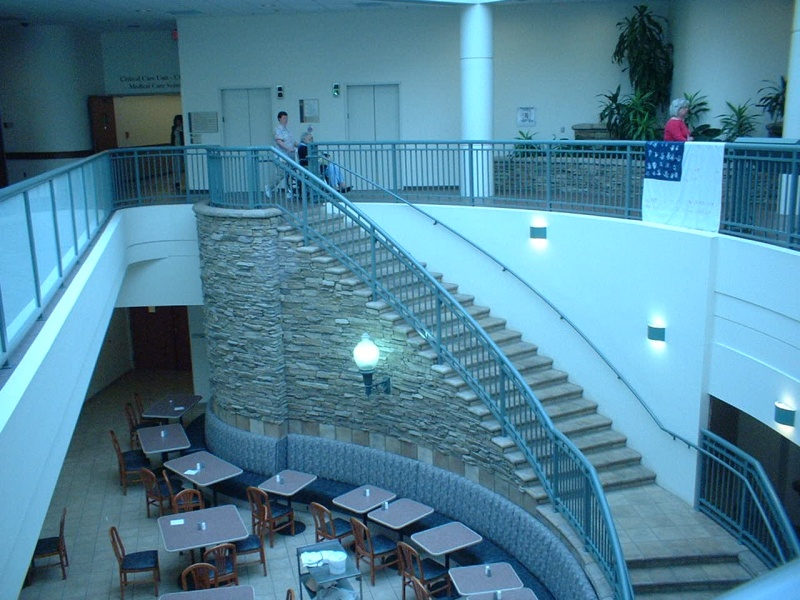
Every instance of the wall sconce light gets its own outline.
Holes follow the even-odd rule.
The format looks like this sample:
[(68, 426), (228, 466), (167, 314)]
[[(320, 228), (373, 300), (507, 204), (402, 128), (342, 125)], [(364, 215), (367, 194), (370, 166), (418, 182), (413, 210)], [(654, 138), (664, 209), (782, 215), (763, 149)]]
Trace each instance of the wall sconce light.
[(277, 91), (277, 98), (282, 99), (284, 96), (284, 90), (283, 85), (277, 85), (276, 89)]
[(374, 372), (380, 357), (380, 352), (377, 346), (371, 339), (368, 333), (364, 333), (360, 341), (355, 347), (353, 351), (353, 358), (362, 375), (364, 382), (367, 396), (370, 396), (373, 388), (377, 388), (385, 394), (391, 394), (391, 388), (390, 377), (375, 383), (373, 381)]
[(774, 421), (779, 424), (794, 427), (796, 410), (788, 405), (780, 401), (776, 401), (774, 407), (775, 405)]
[(530, 239), (539, 240), (547, 240), (547, 226), (530, 226)]
[(332, 88), (332, 93), (333, 97), (338, 97), (340, 94), (340, 84), (338, 83), (333, 83)]
[(661, 326), (648, 324), (647, 331), (647, 339), (652, 341), (665, 342), (665, 327)]

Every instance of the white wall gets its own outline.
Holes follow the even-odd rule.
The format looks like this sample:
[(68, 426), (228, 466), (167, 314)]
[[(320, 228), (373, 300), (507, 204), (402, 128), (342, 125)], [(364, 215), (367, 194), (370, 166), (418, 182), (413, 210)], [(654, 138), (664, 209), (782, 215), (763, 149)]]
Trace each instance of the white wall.
[[(181, 77), (185, 111), (220, 111), (220, 89), (231, 87), (284, 87), (285, 99), (273, 98), (273, 109), (288, 111), (296, 133), (300, 131), (298, 101), (304, 97), (320, 100), (320, 122), (314, 129), (318, 141), (346, 140), (346, 85), (355, 84), (398, 83), (400, 90), (402, 139), (457, 139), (460, 134), (460, 72), (459, 49), (461, 8), (428, 6), (360, 10), (348, 13), (320, 13), (239, 18), (187, 18), (179, 20)], [(573, 138), (572, 124), (597, 121), (600, 108), (598, 96), (616, 88), (629, 89), (627, 73), (610, 61), (619, 33), (616, 23), (633, 14), (632, 6), (620, 1), (586, 3), (546, 3), (491, 5), (494, 23), (494, 116), (494, 139), (511, 139), (517, 136), (516, 109), (525, 105), (536, 108), (537, 126), (526, 128), (539, 139)], [(777, 79), (787, 68), (792, 0), (767, 0), (764, 4), (743, 0), (664, 0), (647, 4), (657, 14), (670, 17), (676, 61), (674, 95), (701, 90), (711, 101), (710, 121), (725, 110), (725, 101), (742, 102), (755, 96), (764, 79)], [(198, 143), (221, 143), (221, 134), (205, 134)], [(343, 95), (333, 99), (330, 88), (333, 82), (341, 83)]]
[(180, 79), (178, 55), (178, 43), (173, 37), (171, 31), (159, 30), (155, 31), (121, 32), (106, 32), (101, 35), (104, 71), (105, 93), (111, 95), (166, 94), (180, 94)]
[[(675, 68), (673, 80), (673, 96), (678, 97), (685, 93), (700, 92), (708, 97), (710, 109), (703, 121), (719, 126), (719, 115), (728, 112), (726, 101), (738, 106), (749, 100), (755, 105), (760, 96), (758, 90), (768, 85), (764, 80), (778, 82), (781, 76), (787, 76), (790, 38), (794, 0), (763, 0), (756, 2), (749, 0), (673, 0), (671, 20), (675, 46)], [(753, 109), (753, 114), (759, 114), (759, 126), (753, 136), (767, 136), (765, 126), (770, 119), (758, 109)]]
[[(795, 431), (783, 431), (774, 422), (770, 408), (780, 392), (796, 405), (800, 404), (800, 362), (796, 347), (800, 325), (796, 285), (800, 278), (800, 257), (797, 253), (716, 235), (626, 221), (576, 215), (536, 213), (529, 211), (425, 206), (427, 213), (484, 247), (537, 290), (593, 341), (641, 396), (666, 428), (696, 443), (699, 428), (706, 427), (708, 393), (734, 405), (798, 443), (800, 439)], [(585, 387), (588, 398), (599, 402), (602, 412), (614, 419), (615, 427), (627, 435), (631, 446), (644, 454), (644, 463), (658, 473), (658, 483), (691, 503), (694, 497), (695, 454), (660, 430), (614, 375), (603, 369), (596, 355), (546, 305), (491, 262), (463, 246), (451, 233), (404, 207), (382, 204), (367, 206), (368, 213), (430, 269), (441, 273), (494, 312), (555, 360), (555, 366), (568, 372), (573, 382)], [(659, 316), (666, 326), (666, 344), (658, 345), (646, 340), (647, 323)], [(543, 245), (530, 241), (528, 229), (536, 217), (548, 225), (548, 241)], [(720, 322), (739, 333), (737, 339), (722, 330)], [(723, 313), (720, 305), (735, 303)]]

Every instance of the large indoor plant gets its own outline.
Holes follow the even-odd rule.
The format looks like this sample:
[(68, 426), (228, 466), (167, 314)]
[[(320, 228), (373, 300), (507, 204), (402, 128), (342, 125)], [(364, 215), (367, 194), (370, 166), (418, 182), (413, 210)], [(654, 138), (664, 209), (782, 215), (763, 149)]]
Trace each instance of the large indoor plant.
[(767, 129), (771, 137), (782, 137), (782, 121), (785, 107), (786, 91), (786, 79), (782, 76), (779, 82), (766, 82), (770, 84), (762, 88), (758, 91), (762, 95), (756, 105), (769, 115), (771, 122), (767, 124)]
[(666, 18), (653, 14), (646, 5), (637, 5), (635, 9), (635, 14), (617, 23), (620, 34), (612, 58), (615, 63), (626, 66), (634, 93), (652, 93), (651, 99), (657, 107), (664, 107), (669, 104), (673, 69), (673, 47), (667, 40), (665, 29), (667, 22)]
[(753, 105), (749, 99), (745, 103), (737, 105), (727, 101), (728, 112), (718, 116), (722, 127), (722, 136), (724, 141), (728, 142), (732, 142), (741, 137), (747, 137), (751, 135), (756, 127), (756, 123), (757, 115), (752, 112)]

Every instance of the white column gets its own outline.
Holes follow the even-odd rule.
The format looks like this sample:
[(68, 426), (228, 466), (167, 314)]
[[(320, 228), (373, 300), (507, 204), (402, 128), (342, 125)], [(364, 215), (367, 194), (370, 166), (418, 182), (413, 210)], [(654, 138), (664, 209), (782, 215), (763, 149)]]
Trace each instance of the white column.
[[(493, 136), (493, 26), (491, 10), (487, 5), (476, 4), (465, 8), (461, 20), (461, 73), (462, 139), (471, 141), (476, 140), (491, 140)], [(462, 194), (483, 197), (493, 195), (492, 159), (489, 149), (479, 145), (466, 155), (464, 168), (465, 174), (461, 187)]]
[(800, 0), (795, 0), (793, 22), (790, 43), (790, 49), (787, 80), (787, 93), (785, 107), (782, 137), (800, 139)]

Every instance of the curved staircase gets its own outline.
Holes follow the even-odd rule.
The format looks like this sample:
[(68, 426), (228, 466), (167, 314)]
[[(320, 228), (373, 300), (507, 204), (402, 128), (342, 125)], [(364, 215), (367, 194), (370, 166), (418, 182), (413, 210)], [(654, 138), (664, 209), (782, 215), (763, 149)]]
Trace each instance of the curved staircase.
[[(523, 339), (519, 332), (507, 328), (505, 320), (491, 314), (490, 308), (476, 305), (473, 296), (461, 292), (456, 284), (444, 282), (441, 274), (432, 274), (485, 330), (526, 380), (554, 423), (585, 455), (596, 470), (607, 496), (637, 598), (650, 598), (662, 600), (705, 600), (748, 581), (766, 567), (715, 522), (656, 484), (656, 474), (641, 464), (641, 455), (626, 445), (626, 435), (613, 429), (613, 422), (598, 410), (598, 405), (584, 395), (584, 388), (569, 380), (568, 373), (553, 368), (553, 360), (539, 354), (535, 344)], [(384, 301), (372, 301), (367, 287), (336, 260), (315, 246), (304, 246), (302, 252), (315, 259), (329, 279), (335, 279), (338, 285), (361, 289), (371, 309), (390, 325), (396, 335), (405, 336), (410, 347), (432, 362), (432, 367), (455, 394), (469, 404), (469, 411), (480, 418), (488, 443), (497, 446), (513, 472), (519, 487), (535, 501), (539, 518), (556, 530), (578, 555), (588, 556), (570, 526), (552, 507), (533, 470), (510, 439), (502, 435), (502, 426), (462, 379), (447, 365), (435, 364), (436, 355), (424, 338)], [(601, 598), (611, 597), (603, 575), (589, 571)], [(283, 234), (297, 246), (302, 246), (303, 237), (287, 225)], [(345, 235), (352, 239), (353, 233), (337, 229), (331, 236)], [(517, 418), (510, 407), (507, 414), (510, 419)]]

